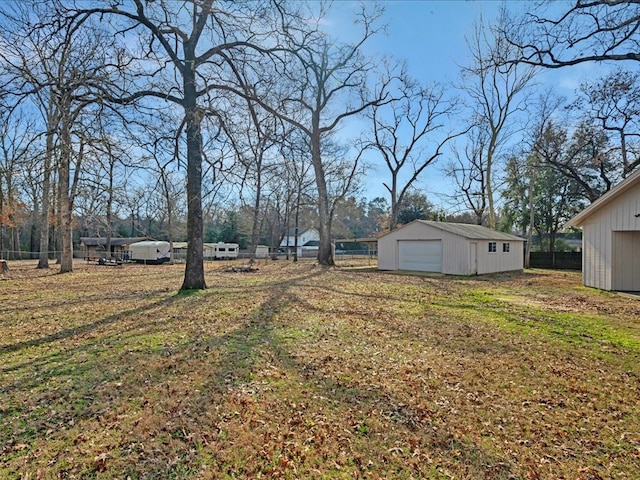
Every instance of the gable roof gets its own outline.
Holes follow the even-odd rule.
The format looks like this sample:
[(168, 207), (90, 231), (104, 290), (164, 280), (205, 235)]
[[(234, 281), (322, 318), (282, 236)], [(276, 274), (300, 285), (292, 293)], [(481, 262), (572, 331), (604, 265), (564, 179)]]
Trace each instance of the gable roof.
[[(301, 236), (306, 233), (310, 231), (314, 231), (316, 229), (310, 228), (305, 228), (299, 227), (298, 230), (298, 236)], [(295, 227), (290, 227), (287, 232), (287, 236), (291, 237), (295, 237)]]
[[(456, 223), (442, 222), (422, 220), (416, 220), (401, 228), (417, 223), (421, 224), (463, 237), (468, 239), (485, 240), (525, 241), (520, 237), (503, 232), (497, 231), (480, 225)], [(389, 234), (394, 232), (389, 232)]]
[(571, 227), (577, 227), (583, 224), (588, 217), (609, 203), (635, 187), (640, 183), (640, 168), (595, 201), (567, 222), (564, 226)]

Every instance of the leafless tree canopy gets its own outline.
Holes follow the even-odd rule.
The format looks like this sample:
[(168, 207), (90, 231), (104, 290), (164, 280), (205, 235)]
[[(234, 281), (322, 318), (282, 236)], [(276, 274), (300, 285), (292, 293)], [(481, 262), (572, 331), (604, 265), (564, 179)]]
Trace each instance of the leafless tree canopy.
[(517, 58), (511, 59), (524, 63), (551, 68), (558, 68), (593, 61), (623, 61), (627, 60), (640, 61), (640, 3), (636, 0), (577, 0), (561, 4), (552, 0), (545, 0), (538, 3), (532, 11), (517, 19), (513, 18), (509, 23), (503, 26), (505, 36), (520, 52)]

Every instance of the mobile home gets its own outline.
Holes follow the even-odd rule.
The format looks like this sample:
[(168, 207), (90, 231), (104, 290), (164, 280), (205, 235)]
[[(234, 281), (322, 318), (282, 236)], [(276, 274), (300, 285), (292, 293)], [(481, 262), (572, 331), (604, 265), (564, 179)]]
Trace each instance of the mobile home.
[(239, 249), (239, 244), (233, 243), (217, 242), (219, 243), (204, 243), (204, 254), (205, 258), (217, 260), (230, 259), (234, 259), (238, 257)]

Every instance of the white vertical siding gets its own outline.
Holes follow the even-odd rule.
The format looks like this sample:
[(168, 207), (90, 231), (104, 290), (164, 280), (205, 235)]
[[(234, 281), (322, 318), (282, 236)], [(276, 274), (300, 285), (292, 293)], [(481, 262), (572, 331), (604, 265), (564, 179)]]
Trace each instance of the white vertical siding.
[[(478, 274), (483, 274), (517, 270), (523, 270), (523, 255), (524, 257), (523, 247), (524, 241), (489, 240), (491, 241), (478, 241)], [(505, 252), (502, 251), (502, 243), (510, 243), (510, 252)], [(489, 252), (489, 243), (495, 241), (496, 243), (496, 252)]]
[[(496, 240), (496, 253), (488, 253), (488, 240), (468, 239), (462, 236), (440, 230), (418, 222), (410, 224), (386, 235), (378, 240), (378, 268), (382, 270), (395, 270), (399, 269), (398, 258), (398, 242), (402, 240), (442, 240), (442, 273), (454, 275), (466, 275), (492, 273), (503, 271), (523, 270), (523, 241), (515, 240)], [(476, 266), (472, 265), (471, 247), (474, 243), (477, 244)], [(502, 243), (510, 243), (510, 252), (502, 252)]]
[[(640, 269), (628, 269), (622, 266), (629, 261), (632, 267), (635, 263), (631, 259), (636, 257), (640, 252), (633, 237), (617, 237), (615, 232), (625, 232), (640, 231), (640, 218), (634, 216), (640, 213), (640, 189), (636, 188), (625, 193), (604, 206), (593, 214), (583, 226), (583, 283), (588, 286), (605, 290), (633, 290), (634, 285), (639, 281)], [(619, 252), (614, 259), (614, 249), (618, 252), (621, 248), (624, 252)]]
[(470, 253), (469, 240), (463, 237), (446, 232), (440, 232), (443, 237), (443, 273), (455, 275), (471, 275), (470, 260)]
[(397, 243), (397, 237), (394, 232), (392, 232), (378, 239), (377, 243), (378, 255), (378, 269), (383, 270), (394, 270), (398, 269), (398, 263), (396, 243)]
[(611, 290), (611, 272), (612, 252), (611, 241), (612, 233), (610, 223), (605, 216), (602, 221), (585, 224), (583, 234), (584, 256), (585, 263), (583, 267), (585, 274), (585, 285), (606, 290)]
[(478, 252), (478, 241), (471, 241), (469, 244), (470, 249), (469, 250), (470, 257), (469, 258), (469, 275), (476, 275), (478, 272), (478, 262), (477, 258)]

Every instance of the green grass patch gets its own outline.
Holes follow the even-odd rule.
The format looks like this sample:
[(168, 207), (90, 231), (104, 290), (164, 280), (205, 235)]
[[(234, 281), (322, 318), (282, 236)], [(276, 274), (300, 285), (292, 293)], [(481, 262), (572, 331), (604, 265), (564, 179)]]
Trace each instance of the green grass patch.
[(2, 284), (0, 359), (0, 478), (192, 479), (201, 478), (382, 478), (413, 479), (640, 478), (640, 388), (640, 301), (583, 288), (577, 274), (542, 270), (474, 278), (391, 275), (364, 268), (319, 268), (310, 263), (262, 262), (258, 273), (227, 273), (215, 265), (207, 267), (208, 290), (178, 293), (185, 266), (128, 266), (112, 270), (84, 264), (72, 275), (53, 275), (16, 262)]

